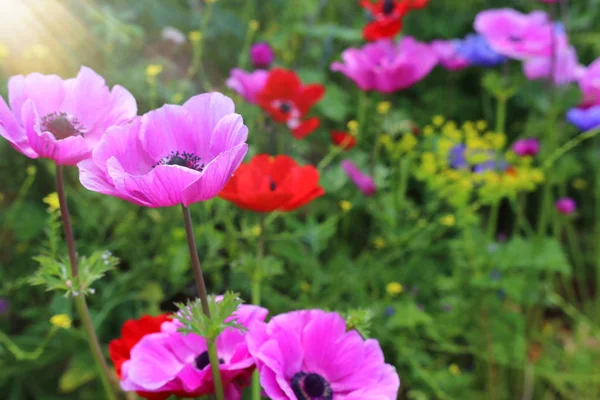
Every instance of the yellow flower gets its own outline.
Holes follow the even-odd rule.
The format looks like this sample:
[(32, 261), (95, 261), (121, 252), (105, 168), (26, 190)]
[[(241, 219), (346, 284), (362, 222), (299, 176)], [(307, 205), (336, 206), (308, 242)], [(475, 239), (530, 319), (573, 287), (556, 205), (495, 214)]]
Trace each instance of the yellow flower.
[(60, 208), (60, 204), (58, 194), (54, 192), (47, 195), (47, 196), (43, 198), (43, 202), (47, 204), (49, 206), (48, 210), (49, 212), (53, 212), (59, 209)]
[(435, 131), (433, 127), (434, 126), (428, 125), (423, 128), (423, 133), (425, 136), (429, 136), (433, 134)]
[(406, 153), (412, 150), (417, 144), (417, 140), (414, 135), (410, 134), (405, 134), (402, 138), (398, 145), (401, 151), (406, 152)]
[(402, 293), (404, 289), (402, 285), (398, 282), (391, 282), (386, 285), (386, 290), (389, 295), (394, 296), (398, 295)]
[(445, 120), (445, 118), (444, 117), (440, 115), (437, 115), (432, 118), (432, 120), (433, 124), (438, 127), (440, 127), (444, 124)]
[(390, 149), (392, 145), (392, 141), (391, 137), (387, 134), (381, 134), (379, 138), (379, 143), (385, 147), (388, 151)]
[(380, 249), (384, 248), (386, 246), (386, 242), (384, 238), (382, 237), (376, 237), (373, 242), (375, 247), (375, 248)]
[(217, 0), (206, 0), (206, 3), (211, 4), (215, 3)]
[(68, 329), (72, 326), (72, 321), (70, 317), (66, 314), (58, 314), (51, 317), (50, 322), (55, 327), (64, 329)]
[(311, 286), (308, 282), (304, 281), (300, 283), (300, 288), (302, 291), (302, 292), (306, 293), (310, 290)]
[(347, 127), (351, 134), (356, 135), (358, 131), (359, 125), (357, 121), (356, 120), (352, 120), (347, 123)]
[(260, 23), (256, 20), (251, 20), (249, 23), (249, 28), (250, 30), (255, 32), (256, 30), (257, 32), (260, 27)]
[(254, 225), (250, 230), (250, 234), (255, 237), (258, 237), (261, 233), (262, 231), (260, 226), (258, 225)]
[(476, 128), (481, 131), (484, 131), (487, 127), (488, 126), (487, 122), (483, 120), (480, 120), (476, 122)]
[(339, 202), (339, 204), (340, 208), (345, 212), (346, 212), (350, 211), (352, 207), (352, 203), (350, 201), (346, 200), (343, 200)]
[(584, 179), (580, 178), (576, 178), (573, 182), (572, 184), (575, 189), (579, 190), (583, 190), (587, 187), (587, 183)]
[(440, 223), (445, 226), (450, 227), (455, 225), (456, 220), (454, 215), (448, 214), (447, 214), (440, 219)]
[(163, 66), (159, 64), (150, 64), (146, 69), (146, 73), (147, 77), (152, 78), (154, 78), (160, 74), (163, 70)]
[(449, 369), (449, 371), (452, 375), (457, 376), (461, 374), (461, 371), (458, 365), (453, 363), (453, 364), (450, 365), (448, 369)]
[(377, 112), (381, 115), (386, 115), (389, 111), (391, 108), (391, 103), (388, 101), (382, 101), (378, 103), (377, 108)]
[(176, 104), (180, 104), (182, 101), (184, 97), (184, 94), (180, 92), (176, 92), (172, 97), (172, 103)]
[(183, 240), (186, 236), (186, 231), (182, 228), (174, 228), (172, 232), (173, 238), (176, 240)]
[(188, 38), (191, 42), (196, 43), (201, 41), (202, 39), (202, 33), (199, 31), (192, 31), (188, 33)]
[(153, 208), (154, 209), (149, 209), (148, 212), (149, 215), (152, 220), (157, 223), (161, 223), (163, 219), (162, 216), (162, 215), (158, 210)]
[(37, 170), (36, 166), (32, 165), (31, 165), (26, 168), (26, 173), (30, 176), (31, 176), (35, 175)]

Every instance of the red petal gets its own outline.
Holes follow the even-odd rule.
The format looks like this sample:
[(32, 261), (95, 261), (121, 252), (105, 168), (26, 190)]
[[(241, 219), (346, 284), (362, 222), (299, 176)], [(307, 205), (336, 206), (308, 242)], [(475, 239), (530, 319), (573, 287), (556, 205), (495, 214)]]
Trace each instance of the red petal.
[(299, 140), (304, 138), (310, 134), (320, 126), (320, 121), (317, 117), (313, 117), (304, 121), (296, 128), (292, 132), (294, 138)]
[(295, 99), (295, 103), (300, 112), (302, 117), (305, 116), (313, 105), (322, 99), (325, 94), (325, 87), (320, 84), (310, 84), (303, 87), (301, 92), (299, 96)]
[(340, 131), (331, 131), (330, 134), (333, 143), (338, 146), (342, 147), (343, 149), (347, 151), (353, 148), (356, 144), (356, 137), (346, 132)]
[(298, 93), (302, 85), (301, 81), (295, 72), (281, 68), (275, 68), (270, 71), (264, 88), (258, 95), (258, 103), (263, 107), (270, 107), (270, 103), (275, 100), (292, 100)]
[(391, 38), (398, 34), (401, 30), (402, 26), (402, 20), (399, 18), (395, 18), (391, 19), (386, 19), (382, 20), (374, 21), (366, 25), (363, 31), (363, 36), (365, 40), (370, 41), (375, 41), (379, 39), (386, 38)]

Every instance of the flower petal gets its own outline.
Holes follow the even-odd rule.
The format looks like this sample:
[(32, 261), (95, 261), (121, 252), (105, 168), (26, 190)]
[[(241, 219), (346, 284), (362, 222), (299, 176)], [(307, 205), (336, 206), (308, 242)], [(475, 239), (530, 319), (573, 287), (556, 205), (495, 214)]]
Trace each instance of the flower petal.
[(9, 96), (9, 102), (12, 109), (17, 120), (21, 123), (21, 109), (27, 100), (32, 99), (38, 114), (42, 117), (60, 110), (64, 97), (64, 86), (63, 81), (58, 75), (44, 75), (37, 73), (33, 73), (26, 76), (19, 75), (11, 77), (8, 82)]

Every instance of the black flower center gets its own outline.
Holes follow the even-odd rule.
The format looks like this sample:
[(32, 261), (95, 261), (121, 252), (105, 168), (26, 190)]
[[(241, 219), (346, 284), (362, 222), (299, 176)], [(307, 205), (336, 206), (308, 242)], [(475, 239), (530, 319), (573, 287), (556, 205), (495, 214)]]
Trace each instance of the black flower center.
[(280, 111), (285, 114), (289, 113), (292, 109), (291, 105), (287, 103), (283, 102), (279, 107)]
[(523, 39), (519, 36), (513, 35), (511, 35), (508, 37), (509, 41), (514, 42), (519, 42)]
[(330, 384), (322, 377), (318, 374), (314, 373), (307, 373), (301, 372), (294, 375), (291, 382), (292, 389), (298, 400), (333, 400), (333, 393)]
[(49, 114), (42, 118), (41, 123), (41, 130), (49, 132), (58, 140), (61, 140), (73, 136), (79, 135), (84, 136), (85, 131), (77, 119), (68, 115), (69, 114), (56, 112), (55, 113)]
[(387, 16), (391, 14), (394, 10), (394, 0), (385, 0), (383, 6), (382, 10), (385, 16), (386, 15)]
[[(199, 355), (195, 360), (195, 365), (197, 369), (201, 370), (203, 369), (210, 364), (210, 361), (208, 351), (205, 351)], [(218, 363), (223, 364), (224, 360), (220, 358)]]
[(275, 191), (277, 187), (277, 186), (273, 179), (269, 177), (269, 187), (271, 191)]
[(203, 171), (205, 165), (201, 161), (201, 157), (198, 156), (192, 153), (173, 151), (169, 156), (163, 157), (154, 167), (161, 165), (176, 165), (195, 170), (200, 172)]

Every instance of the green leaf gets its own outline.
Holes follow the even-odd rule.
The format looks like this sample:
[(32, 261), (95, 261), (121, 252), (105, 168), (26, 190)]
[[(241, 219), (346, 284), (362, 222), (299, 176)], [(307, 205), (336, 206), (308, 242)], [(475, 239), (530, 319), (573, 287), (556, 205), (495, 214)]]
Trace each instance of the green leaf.
[(342, 123), (347, 119), (351, 111), (349, 104), (350, 104), (349, 93), (343, 90), (338, 86), (334, 84), (326, 85), (326, 93), (323, 99), (317, 105), (318, 111), (331, 120)]
[(570, 265), (565, 254), (562, 249), (559, 242), (552, 238), (545, 238), (527, 241), (520, 237), (516, 237), (501, 247), (491, 256), (497, 264), (499, 269), (503, 269), (508, 270), (515, 269), (540, 272), (545, 271), (558, 273), (566, 275), (571, 275), (571, 270)]
[(63, 393), (69, 393), (73, 392), (82, 386), (93, 380), (96, 376), (96, 371), (91, 360), (86, 357), (77, 357), (72, 359), (68, 366), (66, 371), (61, 376), (59, 382), (59, 390)]

